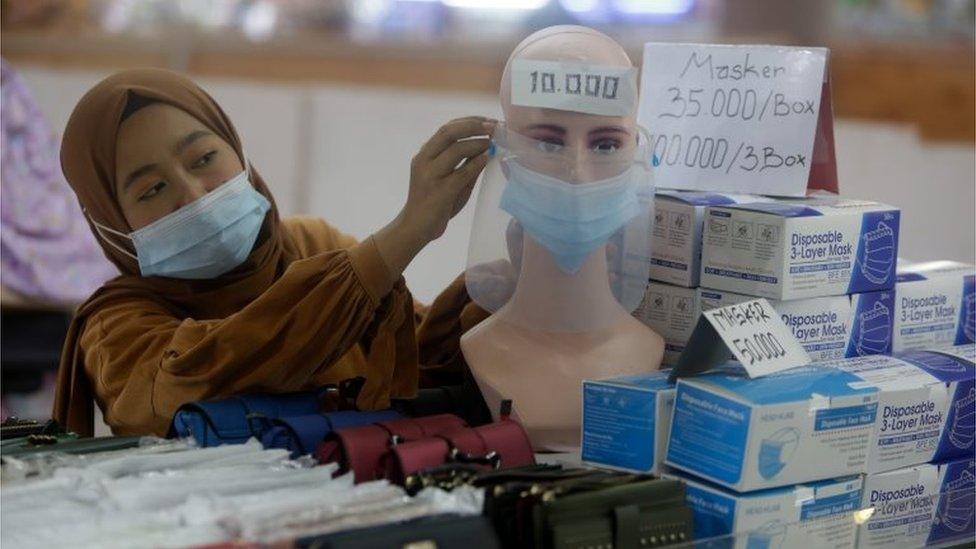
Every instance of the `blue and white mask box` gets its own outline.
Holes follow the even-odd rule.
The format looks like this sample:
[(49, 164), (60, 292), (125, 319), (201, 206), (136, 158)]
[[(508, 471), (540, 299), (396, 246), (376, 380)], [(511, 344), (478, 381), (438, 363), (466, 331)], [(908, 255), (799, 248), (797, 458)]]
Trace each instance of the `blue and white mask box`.
[(701, 286), (772, 299), (785, 300), (889, 290), (894, 286), (899, 230), (900, 212), (897, 208), (873, 202), (832, 198), (820, 199), (777, 200), (777, 202), (707, 207), (704, 225)]
[(671, 472), (663, 476), (686, 482), (686, 501), (694, 515), (694, 536), (698, 540), (737, 533), (743, 533), (730, 548), (816, 547), (855, 548), (857, 528), (850, 515), (861, 507), (863, 477), (858, 475), (812, 483), (739, 494), (685, 474)]
[(875, 386), (860, 386), (861, 378), (838, 369), (817, 364), (796, 368), (750, 380), (739, 364), (729, 364), (701, 376), (678, 379), (666, 464), (739, 492), (757, 490), (865, 473), (872, 434), (877, 416), (879, 391)]
[(956, 262), (941, 261), (916, 264), (898, 269), (896, 286), (897, 308), (895, 317), (894, 350), (899, 351), (945, 345), (959, 345), (976, 341), (976, 271), (976, 267)]
[(972, 456), (937, 464), (925, 464), (867, 476), (864, 485), (862, 508), (874, 508), (873, 513), (868, 521), (860, 526), (858, 534), (859, 547), (869, 548), (892, 547), (917, 547), (954, 541), (971, 542), (974, 536), (974, 516), (976, 505), (974, 460)]
[(976, 424), (976, 388), (974, 382), (976, 371), (972, 363), (961, 357), (972, 353), (973, 344), (946, 353), (927, 351), (910, 351), (890, 356), (861, 357), (828, 363), (863, 380), (850, 385), (878, 389), (878, 412), (869, 455), (867, 471), (871, 474), (919, 464), (973, 455)]
[[(895, 313), (895, 294), (891, 290), (850, 295), (831, 296), (784, 301), (771, 300), (772, 305), (814, 362), (832, 360), (849, 357), (892, 353), (892, 335)], [(702, 288), (700, 292), (702, 311), (755, 299), (752, 297), (725, 291)]]
[(584, 462), (603, 467), (634, 472), (660, 474), (667, 442), (674, 399), (675, 386), (667, 381), (669, 371), (658, 371), (642, 375), (617, 377), (605, 380), (587, 380), (583, 382), (582, 442), (581, 457)]
[(767, 202), (771, 199), (755, 195), (726, 194), (691, 191), (657, 191), (655, 198), (654, 220), (649, 273), (650, 279), (691, 288), (699, 285), (701, 250), (704, 213), (707, 206), (737, 204), (757, 202)]
[(636, 318), (659, 334), (665, 341), (663, 364), (670, 366), (676, 364), (697, 324), (701, 311), (699, 289), (679, 286), (651, 281), (645, 290), (644, 298), (633, 314)]

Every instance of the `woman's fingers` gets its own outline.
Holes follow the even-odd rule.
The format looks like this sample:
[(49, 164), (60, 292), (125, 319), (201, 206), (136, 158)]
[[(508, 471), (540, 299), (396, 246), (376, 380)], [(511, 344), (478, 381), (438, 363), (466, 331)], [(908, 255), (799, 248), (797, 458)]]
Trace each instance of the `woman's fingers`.
[(441, 127), (425, 144), (417, 155), (429, 159), (433, 159), (437, 157), (447, 148), (459, 140), (472, 137), (489, 135), (494, 127), (495, 121), (482, 117), (466, 117), (449, 122)]
[(455, 142), (446, 149), (430, 163), (430, 168), (433, 174), (441, 177), (446, 176), (454, 172), (461, 162), (466, 159), (471, 159), (487, 151), (490, 141), (485, 138), (473, 138), (467, 140)]
[(488, 159), (487, 151), (480, 154), (470, 159), (446, 179), (449, 185), (459, 193), (464, 190), (470, 191), (487, 163)]

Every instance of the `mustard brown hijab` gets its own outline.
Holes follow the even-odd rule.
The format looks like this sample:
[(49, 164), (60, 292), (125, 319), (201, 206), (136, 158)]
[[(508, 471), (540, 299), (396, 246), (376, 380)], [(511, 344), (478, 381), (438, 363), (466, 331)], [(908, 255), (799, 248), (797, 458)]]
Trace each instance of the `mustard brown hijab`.
[[(107, 256), (123, 274), (98, 290), (79, 309), (69, 329), (59, 369), (53, 417), (64, 425), (83, 434), (92, 433), (93, 392), (87, 377), (78, 343), (84, 321), (88, 316), (106, 305), (135, 298), (151, 300), (166, 308), (176, 317), (202, 319), (219, 318), (235, 312), (265, 291), (298, 254), (284, 233), (275, 202), (261, 176), (251, 168), (251, 180), (256, 189), (272, 203), (255, 246), (246, 262), (233, 271), (213, 280), (185, 280), (140, 276), (138, 262), (111, 246), (96, 231), (96, 236)], [(175, 106), (193, 116), (232, 146), (244, 162), (241, 139), (229, 118), (211, 97), (188, 78), (170, 71), (154, 69), (138, 69), (120, 72), (100, 82), (82, 98), (71, 115), (64, 134), (61, 152), (62, 168), (89, 219), (124, 233), (132, 232), (117, 201), (115, 174), (117, 133), (127, 104), (134, 95), (150, 103), (157, 102)], [(120, 245), (129, 245), (122, 239), (116, 239)]]

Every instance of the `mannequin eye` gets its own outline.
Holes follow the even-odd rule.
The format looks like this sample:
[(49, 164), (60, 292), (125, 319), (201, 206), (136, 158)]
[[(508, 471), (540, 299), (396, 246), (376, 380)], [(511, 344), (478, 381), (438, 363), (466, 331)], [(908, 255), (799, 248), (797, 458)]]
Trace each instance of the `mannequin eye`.
[(549, 140), (539, 141), (537, 147), (543, 152), (548, 153), (552, 153), (559, 152), (563, 147), (563, 143), (558, 140), (553, 139)]
[(602, 154), (612, 154), (618, 151), (621, 146), (621, 142), (616, 139), (602, 139), (594, 142), (592, 145), (592, 151)]
[(166, 185), (166, 181), (160, 181), (154, 185), (147, 191), (139, 197), (138, 201), (143, 201), (151, 199), (164, 189)]
[(213, 160), (217, 153), (217, 151), (215, 150), (207, 153), (202, 156), (194, 163), (192, 167), (196, 169), (202, 168), (210, 164)]

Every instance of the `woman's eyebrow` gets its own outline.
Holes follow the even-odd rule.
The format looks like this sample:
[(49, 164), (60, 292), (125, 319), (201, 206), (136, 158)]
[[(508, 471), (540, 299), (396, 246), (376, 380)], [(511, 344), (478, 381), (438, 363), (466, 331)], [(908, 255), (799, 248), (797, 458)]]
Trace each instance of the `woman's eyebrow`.
[(123, 185), (123, 192), (128, 190), (129, 187), (139, 178), (146, 174), (155, 170), (158, 166), (156, 163), (144, 165), (131, 172), (126, 178)]
[(187, 147), (200, 138), (212, 135), (211, 132), (204, 130), (197, 130), (188, 134), (179, 140), (175, 148), (176, 154), (180, 154)]

